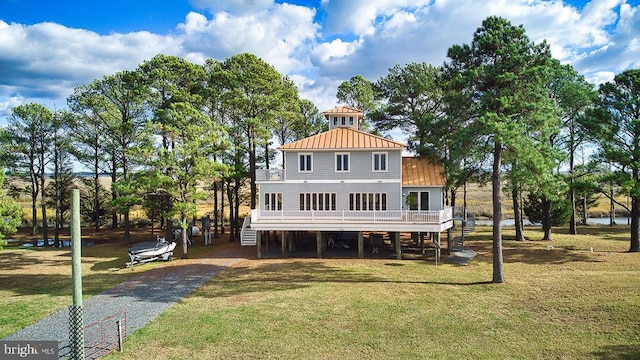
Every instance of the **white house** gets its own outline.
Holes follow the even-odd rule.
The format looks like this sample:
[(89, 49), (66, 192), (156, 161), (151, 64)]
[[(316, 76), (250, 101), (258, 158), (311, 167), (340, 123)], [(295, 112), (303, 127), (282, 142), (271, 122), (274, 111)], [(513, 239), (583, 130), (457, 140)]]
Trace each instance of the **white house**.
[(257, 181), (259, 188), (259, 207), (251, 211), (244, 224), (241, 237), (243, 245), (255, 245), (261, 256), (261, 235), (267, 232), (281, 232), (283, 255), (292, 232), (316, 232), (317, 254), (320, 258), (328, 245), (326, 234), (340, 232), (354, 232), (358, 234), (358, 255), (364, 257), (363, 232), (387, 232), (394, 243), (397, 259), (402, 258), (399, 237), (400, 232), (429, 233), (439, 242), (439, 233), (453, 226), (453, 210), (443, 204), (443, 189), (445, 182), (442, 172), (442, 166), (420, 158), (401, 156), (406, 145), (358, 130), (364, 112), (344, 105), (324, 112), (329, 123), (328, 131), (297, 141), (283, 145), (279, 148), (284, 154), (284, 169), (258, 170)]

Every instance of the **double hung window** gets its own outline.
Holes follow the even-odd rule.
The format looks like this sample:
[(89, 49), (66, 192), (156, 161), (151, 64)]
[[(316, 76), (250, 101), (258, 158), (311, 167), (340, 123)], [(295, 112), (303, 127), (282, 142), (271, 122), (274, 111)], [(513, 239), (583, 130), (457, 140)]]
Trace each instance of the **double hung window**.
[(373, 163), (372, 167), (372, 171), (375, 172), (387, 172), (388, 166), (388, 153), (386, 152), (374, 152), (372, 155), (372, 163)]
[(349, 153), (336, 153), (335, 158), (335, 171), (338, 172), (349, 172), (350, 170), (350, 158)]
[(298, 164), (299, 162), (298, 172), (313, 172), (312, 155), (311, 153), (300, 153), (298, 157), (299, 159)]

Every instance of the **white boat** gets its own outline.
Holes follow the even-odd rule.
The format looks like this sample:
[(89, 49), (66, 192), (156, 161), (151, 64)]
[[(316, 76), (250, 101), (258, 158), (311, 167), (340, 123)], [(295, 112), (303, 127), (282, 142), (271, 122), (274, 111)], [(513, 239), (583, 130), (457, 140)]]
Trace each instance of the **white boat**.
[(128, 251), (128, 254), (130, 258), (130, 262), (126, 262), (126, 266), (131, 266), (136, 264), (154, 261), (158, 260), (167, 261), (171, 260), (176, 244), (175, 242), (168, 242), (164, 237), (158, 237), (157, 242), (142, 242), (134, 244)]

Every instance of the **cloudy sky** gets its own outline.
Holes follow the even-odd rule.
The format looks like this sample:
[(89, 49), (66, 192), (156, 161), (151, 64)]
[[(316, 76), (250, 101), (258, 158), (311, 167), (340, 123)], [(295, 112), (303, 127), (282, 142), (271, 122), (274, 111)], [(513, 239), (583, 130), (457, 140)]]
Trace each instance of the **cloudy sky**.
[(66, 99), (76, 86), (121, 70), (130, 69), (160, 53), (180, 56), (199, 64), (209, 57), (222, 60), (236, 53), (252, 52), (295, 80), (302, 97), (312, 100), (322, 111), (336, 105), (335, 93), (339, 84), (355, 75), (362, 75), (375, 82), (397, 63), (424, 62), (440, 65), (446, 60), (446, 51), (451, 45), (470, 43), (473, 33), (488, 15), (504, 16), (515, 25), (523, 24), (530, 38), (537, 42), (547, 39), (555, 57), (570, 64), (596, 84), (611, 80), (615, 74), (627, 69), (640, 67), (640, 0), (594, 0), (590, 1), (532, 0), (233, 0), (123, 0), (98, 1), (76, 0), (54, 1), (32, 0), (0, 0), (0, 125), (5, 124), (13, 106), (35, 101), (52, 108), (66, 107)]

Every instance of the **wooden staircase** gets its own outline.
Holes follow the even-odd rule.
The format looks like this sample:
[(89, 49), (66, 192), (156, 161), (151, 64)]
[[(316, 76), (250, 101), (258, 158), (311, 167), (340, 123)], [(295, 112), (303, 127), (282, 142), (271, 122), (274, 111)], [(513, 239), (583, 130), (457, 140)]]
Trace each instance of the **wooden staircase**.
[(248, 214), (243, 221), (243, 225), (241, 231), (241, 246), (251, 246), (257, 244), (256, 231), (251, 228), (251, 219)]

